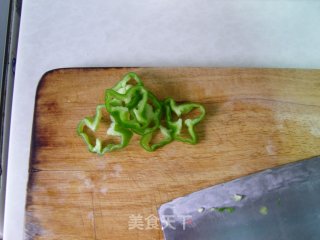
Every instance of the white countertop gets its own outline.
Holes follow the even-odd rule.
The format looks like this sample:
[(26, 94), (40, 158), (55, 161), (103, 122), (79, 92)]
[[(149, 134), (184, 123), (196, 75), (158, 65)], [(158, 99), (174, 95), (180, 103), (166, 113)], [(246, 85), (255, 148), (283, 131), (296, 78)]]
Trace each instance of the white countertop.
[(320, 68), (320, 1), (314, 0), (202, 0), (198, 1), (186, 0), (182, 1), (174, 0), (151, 1), (143, 0), (132, 1), (128, 0), (92, 0), (60, 0), (50, 1), (25, 0), (23, 4), (13, 101), (9, 155), (4, 234), (4, 240), (17, 240), (23, 238), (24, 211), (26, 194), (33, 116), (36, 88), (41, 76), (48, 70), (65, 67), (152, 66), (200, 66), (279, 67)]

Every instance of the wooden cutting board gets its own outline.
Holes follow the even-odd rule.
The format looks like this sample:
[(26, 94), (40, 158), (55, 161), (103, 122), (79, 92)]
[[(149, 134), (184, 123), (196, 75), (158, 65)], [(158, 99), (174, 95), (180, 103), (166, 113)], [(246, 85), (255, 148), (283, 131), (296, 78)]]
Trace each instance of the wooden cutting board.
[[(99, 69), (69, 69), (55, 70), (46, 74), (41, 81), (37, 90), (33, 136), (33, 141), (27, 199), (25, 227), (26, 239), (118, 239), (162, 239), (162, 232), (157, 221), (153, 226), (151, 220), (156, 220), (158, 207), (163, 203), (192, 192), (264, 169), (306, 158), (320, 154), (320, 70), (270, 69), (227, 69), (205, 68), (103, 68)], [(76, 135), (76, 127), (80, 119), (86, 116), (94, 115), (96, 105), (104, 102), (104, 90), (114, 85), (128, 71), (135, 71), (160, 100), (172, 95), (177, 101), (195, 101), (203, 104), (207, 111), (206, 119), (196, 127), (200, 137), (200, 143), (195, 146), (174, 142), (152, 153), (144, 151), (138, 144), (138, 137), (135, 137), (127, 148), (101, 157), (89, 152), (81, 138)]]

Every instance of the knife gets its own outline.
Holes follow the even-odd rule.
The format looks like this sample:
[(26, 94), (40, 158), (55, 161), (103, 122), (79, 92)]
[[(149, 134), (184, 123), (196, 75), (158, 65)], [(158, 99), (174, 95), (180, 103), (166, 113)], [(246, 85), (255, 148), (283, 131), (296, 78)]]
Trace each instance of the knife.
[(258, 240), (320, 240), (320, 156), (309, 159), (304, 160), (267, 170), (222, 184), (210, 187), (161, 205), (158, 211), (163, 232), (166, 240)]

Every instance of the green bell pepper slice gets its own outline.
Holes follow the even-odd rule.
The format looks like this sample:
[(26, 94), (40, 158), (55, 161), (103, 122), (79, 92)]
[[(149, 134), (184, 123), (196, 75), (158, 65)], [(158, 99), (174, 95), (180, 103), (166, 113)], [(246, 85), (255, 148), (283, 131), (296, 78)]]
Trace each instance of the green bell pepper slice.
[(160, 118), (162, 113), (162, 109), (161, 105), (154, 95), (150, 92), (146, 90), (143, 86), (138, 85), (128, 89), (126, 93), (120, 93), (112, 89), (107, 89), (105, 94), (105, 98), (106, 108), (110, 115), (114, 117), (115, 121), (121, 125), (122, 127), (131, 129), (134, 132), (141, 135), (154, 130), (159, 127)]
[[(144, 86), (143, 82), (141, 80), (136, 73), (132, 72), (128, 72), (116, 85), (114, 85), (111, 89), (121, 94), (125, 94), (129, 89), (135, 86)], [(117, 104), (116, 105), (121, 103), (121, 101), (117, 99), (114, 99), (112, 100), (113, 104)], [(133, 85), (127, 83), (131, 80), (132, 80), (136, 83)]]
[(130, 72), (126, 74), (116, 85), (112, 87), (113, 90), (123, 94), (123, 93), (127, 93), (125, 92), (132, 87), (134, 86), (127, 83), (131, 80), (134, 80), (136, 84), (134, 85), (139, 86), (144, 86), (143, 82), (141, 80), (136, 73), (132, 72)]
[[(193, 103), (184, 103), (179, 105), (171, 98), (167, 98), (165, 101), (166, 121), (169, 128), (172, 129), (173, 133), (173, 137), (175, 140), (192, 144), (196, 144), (198, 141), (198, 137), (194, 129), (195, 126), (204, 118), (205, 114), (205, 109), (201, 104)], [(199, 109), (200, 115), (192, 119), (187, 119), (183, 121), (181, 117), (184, 114), (186, 114), (190, 112), (195, 109)], [(184, 124), (187, 128), (189, 135), (189, 137), (185, 137), (181, 136), (181, 132)], [(177, 121), (173, 121), (172, 114), (172, 113), (176, 114), (179, 118), (180, 117)]]
[[(134, 133), (140, 135), (140, 145), (146, 150), (151, 152), (175, 140), (192, 144), (197, 144), (198, 138), (194, 128), (205, 116), (205, 110), (202, 105), (195, 103), (189, 103), (177, 104), (172, 98), (168, 98), (164, 101), (159, 101), (151, 92), (147, 90), (139, 77), (135, 73), (131, 72), (127, 74), (116, 84), (112, 88), (105, 91), (105, 105), (97, 105), (95, 117), (86, 117), (78, 123), (77, 131), (87, 145), (90, 152), (96, 153), (100, 155), (127, 146)], [(110, 114), (111, 122), (107, 134), (113, 136), (117, 136), (121, 139), (119, 144), (108, 143), (106, 146), (101, 139), (95, 137), (95, 143), (91, 142), (88, 134), (85, 130), (85, 126), (95, 133), (102, 118), (102, 110), (105, 109)], [(196, 108), (201, 113), (196, 117), (183, 120), (183, 115), (187, 114)], [(158, 131), (162, 134), (163, 139), (155, 143), (151, 143)], [(186, 126), (189, 136), (185, 137), (181, 130)], [(177, 116), (179, 120), (174, 120), (173, 115)]]
[[(158, 129), (154, 131), (149, 132), (142, 136), (140, 140), (140, 145), (146, 150), (150, 152), (155, 151), (155, 150), (168, 144), (173, 141), (173, 136), (172, 138), (171, 130), (166, 128), (165, 127), (160, 125)], [(164, 139), (159, 142), (149, 145), (152, 139), (157, 130), (158, 130), (159, 130), (164, 137)]]
[(134, 114), (137, 121), (142, 122), (144, 123), (146, 127), (139, 128), (135, 129), (132, 129), (133, 132), (141, 136), (154, 131), (159, 128), (162, 115), (163, 115), (163, 106), (159, 100), (150, 92), (148, 90), (148, 97), (147, 102), (144, 109), (133, 109), (133, 114)]
[(121, 139), (119, 144), (115, 144), (111, 143), (105, 146), (103, 146), (102, 140), (98, 138), (94, 139), (96, 140), (94, 145), (91, 143), (88, 134), (84, 130), (86, 125), (90, 130), (95, 132), (97, 130), (102, 118), (102, 110), (105, 109), (105, 105), (98, 105), (96, 108), (96, 113), (94, 117), (87, 117), (80, 121), (77, 128), (77, 132), (83, 139), (87, 146), (89, 151), (101, 155), (105, 154), (106, 152), (110, 152), (119, 149), (123, 148), (128, 145), (133, 134), (130, 130), (123, 128), (118, 124), (111, 118), (112, 121), (108, 130), (107, 129), (107, 134), (113, 136), (117, 136)]

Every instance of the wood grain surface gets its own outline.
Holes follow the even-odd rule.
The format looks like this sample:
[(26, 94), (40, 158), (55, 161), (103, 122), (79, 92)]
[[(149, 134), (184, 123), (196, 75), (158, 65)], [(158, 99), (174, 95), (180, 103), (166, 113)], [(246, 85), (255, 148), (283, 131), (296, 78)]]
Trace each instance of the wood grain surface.
[[(25, 230), (25, 239), (100, 239), (163, 239), (162, 232), (158, 224), (152, 226), (149, 221), (153, 215), (157, 218), (157, 208), (162, 204), (173, 199), (204, 188), (268, 168), (314, 156), (320, 154), (320, 70), (272, 69), (226, 69), (204, 68), (102, 68), (100, 69), (64, 69), (51, 71), (44, 76), (39, 85), (36, 98), (32, 150), (26, 209)], [(194, 101), (204, 104), (207, 111), (206, 119), (196, 127), (201, 141), (196, 146), (174, 142), (152, 153), (144, 151), (138, 144), (139, 137), (134, 137), (129, 146), (125, 149), (107, 154), (102, 157), (89, 153), (81, 138), (76, 135), (76, 126), (83, 117), (94, 115), (96, 105), (104, 102), (104, 90), (112, 86), (128, 71), (133, 71), (140, 75), (146, 86), (160, 99), (171, 96), (178, 101)], [(105, 131), (108, 126), (100, 126)]]

